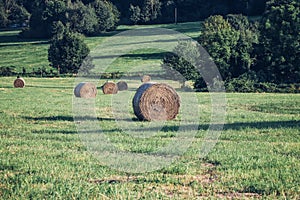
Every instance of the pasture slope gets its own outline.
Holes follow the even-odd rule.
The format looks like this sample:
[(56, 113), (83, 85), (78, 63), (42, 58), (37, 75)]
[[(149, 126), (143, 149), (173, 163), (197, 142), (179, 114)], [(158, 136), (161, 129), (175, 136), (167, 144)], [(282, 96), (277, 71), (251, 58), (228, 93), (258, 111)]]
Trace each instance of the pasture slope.
[[(117, 171), (105, 166), (90, 153), (80, 139), (73, 121), (72, 101), (74, 82), (73, 78), (26, 78), (27, 86), (22, 89), (13, 88), (12, 84), (14, 77), (0, 78), (0, 96), (1, 100), (0, 109), (1, 120), (0, 125), (0, 199), (142, 199), (186, 199), (209, 198), (232, 198), (245, 199), (252, 198), (283, 199), (299, 199), (300, 150), (299, 107), (300, 99), (298, 94), (227, 94), (227, 113), (225, 126), (216, 146), (205, 158), (199, 159), (199, 148), (209, 124), (211, 108), (209, 93), (197, 93), (201, 114), (199, 130), (194, 140), (193, 144), (181, 158), (169, 166), (153, 172), (138, 174), (130, 174)], [(149, 152), (166, 144), (174, 135), (174, 129), (170, 126), (157, 132), (147, 130), (152, 137), (148, 139), (133, 138), (123, 133), (117, 125), (112, 114), (111, 95), (103, 95), (99, 89), (96, 102), (97, 116), (105, 133), (119, 148), (135, 152)], [(133, 95), (138, 82), (129, 82), (129, 95)], [(179, 91), (180, 96), (184, 96), (186, 92)], [(134, 118), (132, 109), (129, 114)], [(106, 80), (99, 80), (101, 84)]]

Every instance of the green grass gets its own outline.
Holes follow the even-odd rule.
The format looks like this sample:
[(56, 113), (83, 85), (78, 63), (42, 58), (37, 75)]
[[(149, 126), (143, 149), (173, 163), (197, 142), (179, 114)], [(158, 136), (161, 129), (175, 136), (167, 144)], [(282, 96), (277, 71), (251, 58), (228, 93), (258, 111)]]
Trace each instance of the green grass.
[[(18, 37), (19, 31), (4, 31), (0, 33), (0, 67), (13, 67), (14, 72), (21, 72), (24, 67), (28, 73), (39, 68), (46, 68), (47, 71), (50, 71), (51, 67), (49, 66), (48, 55), (49, 42), (46, 40), (34, 40), (22, 39)], [(199, 36), (200, 26), (200, 22), (191, 22), (189, 23), (171, 24), (167, 24), (147, 26), (119, 26), (117, 30), (111, 33), (104, 34), (100, 36), (94, 37), (87, 37), (85, 40), (91, 50), (91, 51), (95, 48), (105, 39), (115, 34), (128, 30), (135, 28), (166, 28), (175, 30), (187, 35), (193, 38), (197, 38)], [(117, 66), (115, 70), (124, 71), (126, 69), (128, 61), (125, 57), (124, 60), (119, 60), (119, 65), (124, 64), (124, 67)], [(139, 52), (140, 57), (136, 57), (137, 61), (143, 59), (143, 54), (149, 54), (149, 52)], [(158, 57), (154, 55), (153, 59), (157, 61), (161, 60), (161, 56)], [(151, 58), (151, 55), (148, 56)]]
[[(32, 78), (26, 78), (26, 87), (22, 89), (12, 88), (13, 77), (0, 78), (0, 199), (195, 199), (199, 198), (216, 199), (222, 198), (229, 199), (299, 199), (300, 169), (300, 129), (299, 124), (300, 118), (299, 109), (300, 101), (299, 94), (226, 94), (227, 102), (226, 124), (217, 144), (211, 152), (203, 158), (199, 158), (199, 147), (202, 142), (210, 121), (211, 106), (210, 95), (206, 93), (196, 93), (199, 102), (197, 106), (201, 112), (199, 129), (192, 145), (180, 159), (168, 166), (153, 172), (134, 174), (121, 172), (106, 166), (91, 153), (80, 139), (73, 118), (72, 105), (74, 78), (54, 78), (50, 79)], [(104, 132), (117, 147), (134, 152), (150, 152), (169, 143), (176, 133), (176, 126), (181, 116), (156, 133), (150, 129), (144, 129), (148, 135), (154, 135), (148, 139), (138, 138), (133, 138), (123, 132), (115, 121), (112, 113), (112, 95), (103, 95), (99, 89), (96, 101), (96, 113)], [(138, 80), (128, 80), (129, 90), (113, 96), (115, 98), (134, 95), (134, 91), (139, 84)], [(181, 97), (188, 97), (194, 93), (177, 90)], [(139, 126), (147, 127), (149, 122), (135, 122)], [(193, 101), (188, 99), (183, 102), (188, 105)], [(131, 108), (128, 116), (134, 118)], [(106, 81), (99, 79), (99, 85)], [(172, 83), (174, 87), (178, 89), (176, 83)]]

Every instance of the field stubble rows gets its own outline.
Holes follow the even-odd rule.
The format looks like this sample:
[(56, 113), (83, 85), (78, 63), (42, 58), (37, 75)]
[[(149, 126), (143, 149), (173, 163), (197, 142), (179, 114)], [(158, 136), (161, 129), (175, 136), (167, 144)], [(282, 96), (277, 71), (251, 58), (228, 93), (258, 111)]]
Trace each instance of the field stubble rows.
[[(189, 149), (174, 163), (157, 171), (140, 174), (133, 174), (117, 171), (106, 166), (104, 161), (99, 161), (88, 151), (88, 147), (83, 144), (79, 137), (73, 120), (72, 103), (74, 79), (68, 78), (56, 78), (50, 79), (28, 78), (27, 82), (28, 86), (22, 89), (12, 88), (14, 77), (0, 78), (0, 97), (1, 101), (0, 110), (0, 198), (5, 199), (38, 199), (45, 198), (64, 199), (68, 198), (131, 199), (175, 199), (219, 198), (234, 199), (262, 198), (275, 199), (299, 199), (300, 144), (299, 119), (299, 94), (226, 94), (227, 102), (226, 124), (217, 144), (211, 152), (203, 158), (199, 158), (199, 150), (210, 121), (211, 103), (209, 93), (196, 93), (200, 114), (198, 131)], [(173, 138), (176, 131), (176, 123), (180, 120), (180, 116), (174, 121), (157, 132), (146, 131), (153, 137), (145, 139), (131, 137), (119, 128), (114, 118), (111, 96), (102, 94), (99, 89), (96, 101), (96, 111), (98, 119), (103, 131), (118, 148), (135, 152), (150, 152), (165, 145)], [(129, 80), (129, 96), (133, 95), (136, 88), (140, 83)], [(182, 96), (189, 94), (177, 87), (178, 93)], [(147, 122), (136, 122), (140, 126), (146, 126)], [(133, 111), (129, 110), (129, 114), (134, 118)], [(102, 84), (105, 80), (100, 80), (98, 84)]]

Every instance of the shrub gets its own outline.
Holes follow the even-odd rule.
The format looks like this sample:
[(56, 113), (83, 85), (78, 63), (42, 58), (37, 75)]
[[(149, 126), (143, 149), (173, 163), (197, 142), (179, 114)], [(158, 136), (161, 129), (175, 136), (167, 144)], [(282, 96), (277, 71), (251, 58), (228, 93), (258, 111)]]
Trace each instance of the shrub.
[[(48, 59), (52, 67), (59, 69), (59, 73), (77, 73), (80, 67), (84, 60), (88, 55), (90, 51), (88, 47), (84, 42), (82, 36), (76, 33), (72, 33), (67, 28), (62, 34), (58, 34), (54, 36), (51, 42), (50, 46), (48, 50)], [(85, 65), (85, 72), (93, 67), (92, 65)]]

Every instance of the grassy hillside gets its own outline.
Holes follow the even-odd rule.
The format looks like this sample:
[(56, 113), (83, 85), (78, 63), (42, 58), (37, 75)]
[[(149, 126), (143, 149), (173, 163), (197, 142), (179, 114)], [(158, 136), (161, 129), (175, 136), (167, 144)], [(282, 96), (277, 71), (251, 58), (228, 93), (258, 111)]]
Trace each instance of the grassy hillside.
[[(14, 77), (0, 78), (0, 199), (182, 199), (213, 198), (242, 199), (299, 199), (300, 167), (300, 137), (299, 116), (300, 95), (294, 94), (227, 94), (227, 107), (226, 124), (215, 148), (204, 158), (199, 159), (199, 148), (202, 142), (210, 121), (211, 106), (210, 95), (206, 93), (196, 93), (199, 104), (195, 106), (200, 110), (199, 129), (193, 141), (192, 145), (183, 156), (172, 164), (157, 171), (139, 174), (135, 174), (120, 172), (108, 167), (95, 157), (82, 142), (73, 121), (72, 103), (74, 79), (70, 78), (54, 78), (50, 79), (26, 78), (26, 88), (18, 89), (12, 87)], [(114, 96), (104, 95), (99, 89), (96, 101), (96, 113), (104, 134), (119, 148), (136, 152), (149, 152), (170, 142), (176, 132), (176, 128), (170, 126), (156, 132), (151, 129), (141, 129), (140, 133), (153, 135), (147, 139), (131, 137), (120, 129), (112, 112), (113, 108), (112, 98), (120, 98), (124, 96), (133, 96), (136, 88), (140, 83), (133, 80), (128, 80), (129, 90)], [(181, 91), (174, 85), (182, 98), (187, 97), (193, 93)], [(137, 126), (147, 126), (147, 122), (136, 122)], [(130, 108), (129, 117), (136, 118)], [(187, 99), (184, 104), (192, 106)], [(99, 79), (99, 85), (106, 81)]]
[[(19, 38), (18, 35), (19, 31), (4, 31), (0, 33), (0, 67), (12, 67), (15, 72), (22, 72), (22, 69), (25, 68), (26, 72), (30, 72), (39, 68), (45, 68), (48, 72), (51, 68), (48, 61), (48, 52), (49, 44), (47, 40), (24, 40)], [(200, 22), (192, 22), (190, 23), (174, 24), (146, 26), (119, 26), (117, 31), (100, 36), (94, 37), (87, 37), (86, 42), (90, 48), (92, 50), (98, 46), (103, 40), (113, 35), (130, 29), (148, 27), (146, 28), (155, 27), (166, 28), (175, 30), (185, 34), (191, 37), (198, 37), (200, 29)], [(117, 66), (116, 71), (123, 71), (126, 67), (122, 68), (118, 67)], [(160, 60), (160, 57), (156, 57), (152, 59)], [(151, 60), (151, 55), (149, 55), (149, 56)], [(118, 61), (121, 63), (124, 61)]]

